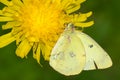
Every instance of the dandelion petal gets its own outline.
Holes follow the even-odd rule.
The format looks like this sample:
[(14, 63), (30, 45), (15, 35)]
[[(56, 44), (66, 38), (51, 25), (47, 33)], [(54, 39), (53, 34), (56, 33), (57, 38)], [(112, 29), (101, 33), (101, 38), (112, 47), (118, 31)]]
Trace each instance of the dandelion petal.
[(31, 44), (26, 40), (28, 39), (26, 39), (22, 41), (18, 47), (16, 51), (16, 55), (22, 58), (26, 57), (30, 50), (32, 46), (33, 45), (29, 45)]
[(6, 34), (2, 36), (0, 36), (0, 48), (1, 48), (9, 44), (14, 41), (15, 41), (15, 37), (12, 36), (11, 33), (7, 33), (9, 34)]
[(11, 21), (15, 20), (14, 19), (10, 17), (0, 17), (0, 22)]
[(35, 49), (34, 47), (33, 52), (34, 50), (33, 54), (33, 58), (37, 60), (38, 63), (40, 63), (40, 42), (38, 46), (35, 46), (34, 44)]

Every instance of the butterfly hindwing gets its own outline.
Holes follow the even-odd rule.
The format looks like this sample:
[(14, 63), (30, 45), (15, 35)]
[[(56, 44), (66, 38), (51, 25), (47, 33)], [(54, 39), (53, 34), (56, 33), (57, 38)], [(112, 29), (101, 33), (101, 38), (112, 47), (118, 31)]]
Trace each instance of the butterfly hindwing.
[(79, 37), (83, 44), (85, 49), (86, 55), (86, 64), (84, 70), (89, 70), (96, 69), (99, 68), (97, 69), (102, 69), (110, 67), (112, 65), (112, 61), (108, 54), (107, 54), (105, 50), (104, 50), (90, 37), (86, 34), (81, 32), (79, 32), (75, 31), (77, 32), (77, 36)]

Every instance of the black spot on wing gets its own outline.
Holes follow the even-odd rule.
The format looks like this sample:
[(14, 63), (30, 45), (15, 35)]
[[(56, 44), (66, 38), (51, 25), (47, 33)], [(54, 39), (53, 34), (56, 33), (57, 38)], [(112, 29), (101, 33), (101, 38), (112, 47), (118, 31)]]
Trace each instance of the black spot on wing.
[(93, 44), (91, 44), (90, 43), (89, 48), (93, 48)]
[(97, 70), (98, 68), (96, 62), (94, 60), (94, 65)]

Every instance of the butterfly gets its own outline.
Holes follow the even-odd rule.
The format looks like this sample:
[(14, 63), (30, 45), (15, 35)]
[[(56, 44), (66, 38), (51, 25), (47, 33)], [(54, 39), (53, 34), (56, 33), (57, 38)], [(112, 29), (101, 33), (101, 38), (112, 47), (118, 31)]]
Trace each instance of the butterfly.
[(102, 50), (104, 49), (100, 47), (100, 45), (95, 42), (91, 37), (84, 33), (80, 31), (75, 30), (74, 25), (71, 23), (69, 23), (64, 31), (61, 35), (60, 38), (59, 38), (51, 52), (50, 59), (49, 63), (51, 67), (60, 73), (67, 76), (73, 75), (77, 75), (78, 74), (82, 72), (80, 71), (87, 70), (102, 69), (107, 68), (111, 66), (112, 66), (112, 61), (108, 54), (107, 54), (105, 50)]

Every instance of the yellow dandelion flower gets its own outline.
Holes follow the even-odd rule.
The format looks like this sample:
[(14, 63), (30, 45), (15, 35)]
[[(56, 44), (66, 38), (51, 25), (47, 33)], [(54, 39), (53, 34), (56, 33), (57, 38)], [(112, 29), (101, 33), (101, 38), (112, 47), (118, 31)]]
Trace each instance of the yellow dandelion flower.
[(40, 63), (40, 52), (42, 52), (42, 54), (45, 60), (49, 60), (49, 56), (51, 52), (51, 50), (62, 32), (63, 32), (65, 28), (64, 24), (67, 23), (71, 22), (72, 23), (76, 26), (79, 27), (87, 27), (91, 26), (94, 22), (93, 21), (87, 22), (85, 22), (88, 17), (91, 16), (92, 12), (85, 13), (73, 14), (73, 12), (74, 12), (80, 8), (80, 4), (86, 0), (0, 0), (1, 3), (5, 5), (5, 7), (1, 10), (0, 11), (0, 22), (8, 22), (4, 25), (2, 25), (2, 28), (3, 30), (10, 29), (12, 30), (8, 33), (1, 36), (0, 37), (0, 48), (1, 48), (9, 44), (14, 41), (16, 41), (17, 48), (16, 51), (16, 55), (22, 58), (26, 57), (30, 50), (33, 49), (33, 57), (38, 61), (36, 62)]

